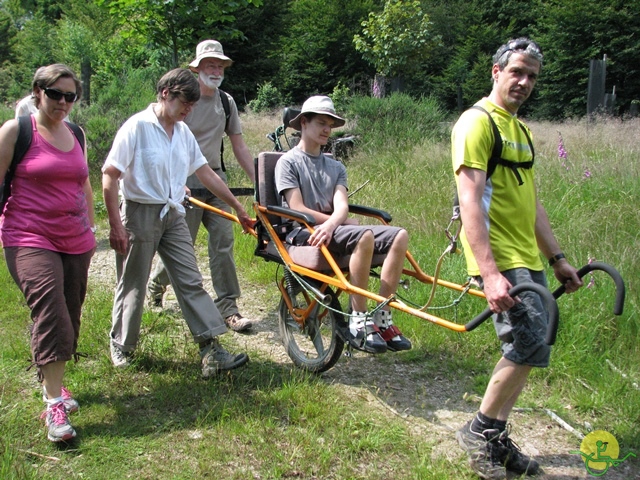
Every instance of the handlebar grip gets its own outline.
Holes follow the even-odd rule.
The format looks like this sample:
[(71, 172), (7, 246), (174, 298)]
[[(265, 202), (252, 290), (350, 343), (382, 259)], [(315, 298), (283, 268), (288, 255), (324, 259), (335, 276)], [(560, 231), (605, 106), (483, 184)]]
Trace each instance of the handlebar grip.
[[(556, 338), (559, 320), (559, 311), (555, 299), (549, 290), (543, 286), (532, 282), (525, 282), (512, 287), (509, 291), (510, 296), (514, 297), (523, 291), (532, 291), (541, 296), (549, 315), (548, 321), (547, 332), (545, 339), (546, 345), (553, 345)], [(486, 320), (492, 316), (493, 312), (487, 307), (485, 310), (465, 325), (465, 330), (470, 331), (476, 328)]]
[[(588, 273), (594, 270), (601, 270), (609, 274), (612, 278), (616, 287), (616, 295), (613, 313), (620, 316), (623, 312), (625, 297), (625, 286), (622, 277), (616, 269), (610, 265), (603, 262), (592, 262), (579, 269), (577, 273), (578, 277), (582, 278)], [(562, 285), (553, 292), (553, 297), (556, 299), (565, 293), (566, 290), (564, 285)]]

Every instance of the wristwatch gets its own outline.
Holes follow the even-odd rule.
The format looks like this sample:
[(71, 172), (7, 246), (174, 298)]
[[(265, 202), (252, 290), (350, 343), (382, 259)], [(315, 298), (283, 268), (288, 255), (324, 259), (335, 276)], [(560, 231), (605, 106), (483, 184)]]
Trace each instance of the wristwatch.
[(555, 263), (561, 259), (562, 259), (566, 258), (564, 254), (561, 252), (559, 253), (554, 255), (548, 260), (549, 266), (553, 266)]

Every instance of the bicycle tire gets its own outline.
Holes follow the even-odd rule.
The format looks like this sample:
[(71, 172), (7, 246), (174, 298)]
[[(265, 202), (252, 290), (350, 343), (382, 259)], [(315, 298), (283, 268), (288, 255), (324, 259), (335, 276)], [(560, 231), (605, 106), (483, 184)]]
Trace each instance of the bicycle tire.
[[(279, 328), (283, 344), (288, 355), (296, 366), (311, 373), (321, 373), (333, 367), (340, 358), (344, 348), (344, 341), (338, 331), (345, 322), (341, 313), (342, 307), (333, 292), (328, 288), (326, 293), (330, 295), (329, 309), (319, 303), (307, 318), (302, 328), (292, 317), (284, 298), (280, 299), (278, 314)], [(293, 288), (292, 304), (299, 308), (306, 308), (310, 301), (307, 293), (298, 285)]]

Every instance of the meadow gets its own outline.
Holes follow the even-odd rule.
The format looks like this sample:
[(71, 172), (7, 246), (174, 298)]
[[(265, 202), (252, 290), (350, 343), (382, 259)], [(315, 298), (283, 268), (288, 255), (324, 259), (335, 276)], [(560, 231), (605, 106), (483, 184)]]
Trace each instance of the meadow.
[[(0, 273), (0, 479), (184, 479), (201, 478), (244, 479), (473, 479), (462, 452), (441, 453), (440, 445), (456, 445), (436, 427), (419, 429), (398, 412), (397, 404), (417, 409), (436, 400), (456, 405), (481, 396), (500, 349), (489, 322), (471, 333), (458, 334), (403, 314), (396, 321), (415, 347), (400, 354), (342, 359), (334, 369), (348, 368), (348, 381), (329, 372), (319, 376), (306, 374), (240, 335), (226, 335), (222, 342), (235, 349), (245, 349), (252, 359), (246, 368), (210, 381), (200, 379), (195, 345), (186, 337), (179, 312), (145, 311), (143, 340), (137, 365), (125, 371), (112, 368), (107, 345), (114, 282), (95, 266), (84, 311), (79, 351), (87, 356), (68, 366), (65, 383), (81, 403), (81, 410), (71, 418), (80, 438), (65, 448), (48, 443), (40, 414), (43, 405), (33, 370), (29, 370), (28, 308), (1, 260)], [(625, 279), (627, 294), (623, 316), (612, 315), (614, 285), (603, 272), (585, 276), (585, 289), (559, 299), (561, 322), (549, 369), (535, 370), (517, 406), (522, 412), (551, 410), (585, 435), (591, 429), (613, 433), (623, 451), (640, 451), (640, 362), (638, 305), (640, 198), (640, 119), (597, 118), (591, 121), (529, 122), (535, 138), (537, 190), (568, 260), (578, 267), (596, 259), (615, 266)], [(357, 99), (345, 106), (350, 120), (343, 129), (358, 134), (360, 141), (346, 162), (352, 190), (362, 186), (351, 201), (383, 209), (393, 214), (393, 224), (405, 227), (410, 233), (410, 251), (428, 274), (448, 244), (444, 231), (450, 220), (453, 187), (448, 136), (452, 120), (427, 99), (417, 102), (398, 96), (387, 101)], [(237, 235), (236, 256), (248, 309), (268, 325), (274, 320), (278, 296), (273, 282), (275, 266), (253, 256), (253, 238)], [(245, 136), (252, 153), (272, 149), (265, 135), (279, 124), (279, 114), (243, 114)], [(385, 404), (384, 382), (370, 375), (372, 371), (405, 372), (413, 395), (377, 409), (362, 397), (372, 395)], [(485, 308), (480, 300), (466, 299), (451, 307), (458, 295), (439, 288), (434, 304), (445, 307), (436, 314), (464, 323)], [(108, 251), (107, 224), (101, 202), (98, 159), (91, 165), (99, 224), (99, 251)], [(462, 254), (445, 257), (440, 276), (457, 284), (467, 280)], [(411, 281), (402, 296), (419, 304), (429, 296), (430, 288)], [(249, 186), (234, 161), (228, 161), (231, 186)], [(625, 461), (627, 478), (639, 478), (639, 458)], [(276, 332), (262, 332), (273, 340), (268, 349), (280, 352)], [(360, 385), (371, 382), (365, 393), (355, 393), (345, 385)], [(203, 259), (205, 238), (200, 235), (197, 248)], [(466, 398), (446, 398), (450, 389)], [(548, 271), (551, 290), (559, 285)], [(398, 379), (397, 398), (406, 393)], [(428, 391), (437, 380), (438, 394)], [(519, 439), (536, 433), (519, 431)]]

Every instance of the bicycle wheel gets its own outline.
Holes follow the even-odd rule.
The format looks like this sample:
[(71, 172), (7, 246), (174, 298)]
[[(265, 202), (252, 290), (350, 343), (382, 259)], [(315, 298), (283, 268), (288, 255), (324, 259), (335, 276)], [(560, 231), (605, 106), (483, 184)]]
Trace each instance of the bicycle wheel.
[[(319, 373), (328, 370), (340, 359), (344, 346), (344, 340), (338, 333), (339, 328), (344, 322), (341, 306), (333, 291), (327, 288), (327, 292), (331, 297), (329, 308), (318, 303), (307, 318), (303, 326), (297, 323), (290, 313), (284, 298), (281, 298), (278, 313), (280, 334), (287, 353), (296, 366), (310, 372)], [(313, 299), (298, 284), (293, 291), (292, 303), (295, 308), (306, 309)]]

